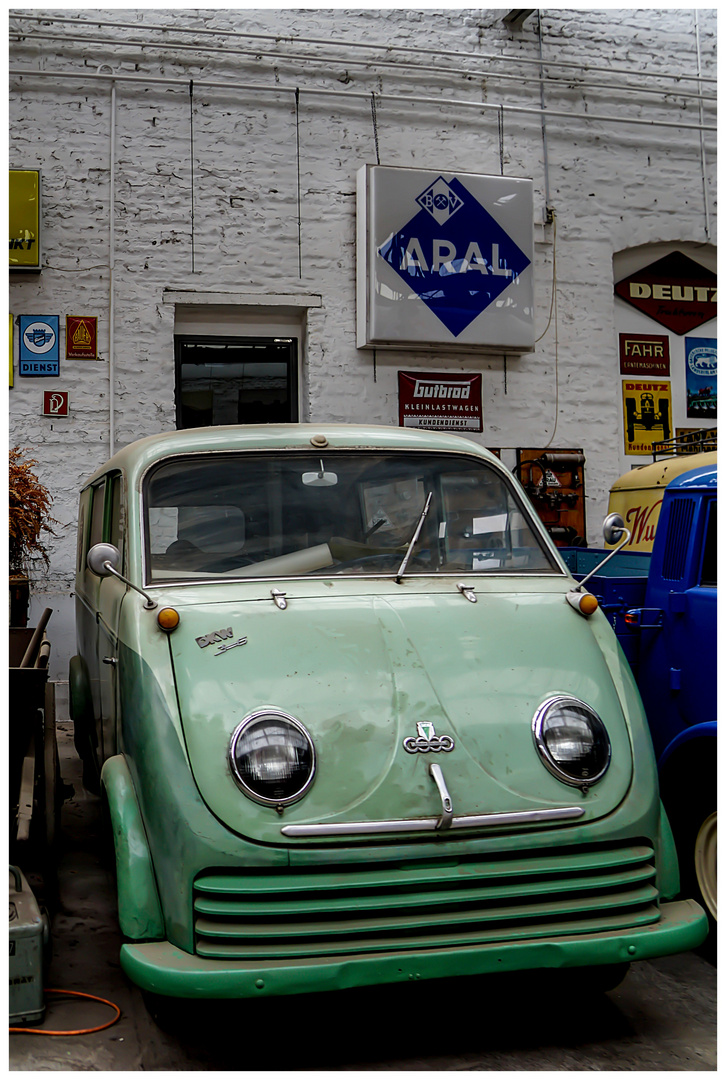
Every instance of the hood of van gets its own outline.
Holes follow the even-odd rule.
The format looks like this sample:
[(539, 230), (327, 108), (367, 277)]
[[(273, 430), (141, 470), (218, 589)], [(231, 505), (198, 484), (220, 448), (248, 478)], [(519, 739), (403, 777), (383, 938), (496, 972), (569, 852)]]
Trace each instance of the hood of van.
[[(591, 820), (612, 811), (626, 795), (632, 775), (631, 746), (621, 704), (591, 624), (572, 610), (561, 593), (483, 593), (474, 605), (455, 592), (443, 594), (314, 595), (295, 599), (283, 610), (269, 600), (190, 605), (170, 640), (185, 739), (196, 785), (211, 811), (234, 832), (265, 843), (300, 843), (310, 825), (374, 830), (382, 822), (408, 823), (416, 834), (422, 820), (441, 817), (443, 796), (429, 765), (438, 763), (455, 818), (579, 807), (579, 820)], [(315, 749), (315, 776), (304, 797), (282, 810), (250, 800), (235, 780), (230, 762), (230, 740), (243, 719), (265, 707), (294, 717), (309, 734)], [(613, 753), (606, 775), (587, 792), (561, 782), (545, 768), (532, 735), (535, 711), (548, 699), (561, 693), (588, 703), (605, 722)], [(422, 732), (444, 741), (413, 753), (403, 743)], [(532, 829), (546, 826), (546, 816), (534, 814)]]

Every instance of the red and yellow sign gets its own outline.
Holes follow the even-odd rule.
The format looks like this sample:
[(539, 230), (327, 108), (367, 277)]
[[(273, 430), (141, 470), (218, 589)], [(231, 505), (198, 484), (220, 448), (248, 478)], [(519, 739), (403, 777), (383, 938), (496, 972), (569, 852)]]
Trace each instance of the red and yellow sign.
[(671, 385), (669, 380), (632, 380), (623, 380), (622, 386), (625, 433), (625, 454), (640, 456), (652, 454), (653, 442), (661, 442), (670, 438), (672, 433)]
[(97, 359), (97, 317), (85, 316), (70, 316), (66, 316), (66, 359), (84, 359), (93, 360)]

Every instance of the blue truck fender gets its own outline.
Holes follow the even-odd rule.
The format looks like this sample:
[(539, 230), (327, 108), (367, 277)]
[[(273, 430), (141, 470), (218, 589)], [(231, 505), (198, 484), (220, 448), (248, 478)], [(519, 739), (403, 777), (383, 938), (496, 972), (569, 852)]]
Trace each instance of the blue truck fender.
[(671, 757), (685, 744), (697, 738), (715, 738), (717, 734), (717, 721), (713, 720), (694, 725), (683, 730), (666, 746), (657, 763), (659, 773)]

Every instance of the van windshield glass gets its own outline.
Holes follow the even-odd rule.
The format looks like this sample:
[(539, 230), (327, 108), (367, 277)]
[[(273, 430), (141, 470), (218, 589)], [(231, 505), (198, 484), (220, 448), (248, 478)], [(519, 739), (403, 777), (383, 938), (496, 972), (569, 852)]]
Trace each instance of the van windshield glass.
[(531, 511), (517, 497), (507, 478), (486, 462), (465, 456), (406, 452), (324, 451), (313, 454), (283, 452), (189, 455), (162, 462), (149, 472), (144, 487), (147, 581), (346, 574), (396, 575), (411, 543), (430, 492), (431, 504), (405, 568), (406, 575), (439, 573), (560, 572), (531, 523)]

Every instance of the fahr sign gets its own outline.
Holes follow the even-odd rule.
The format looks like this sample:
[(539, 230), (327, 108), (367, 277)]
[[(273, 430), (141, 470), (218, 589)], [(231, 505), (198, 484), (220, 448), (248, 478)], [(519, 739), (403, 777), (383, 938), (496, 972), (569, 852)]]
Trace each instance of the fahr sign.
[(615, 284), (615, 294), (676, 334), (683, 335), (716, 317), (717, 311), (717, 279), (714, 273), (677, 250)]
[(532, 180), (471, 174), (366, 165), (358, 174), (358, 215), (357, 284), (358, 347), (414, 348), (423, 346), (523, 352), (534, 348), (533, 273), (533, 203)]

